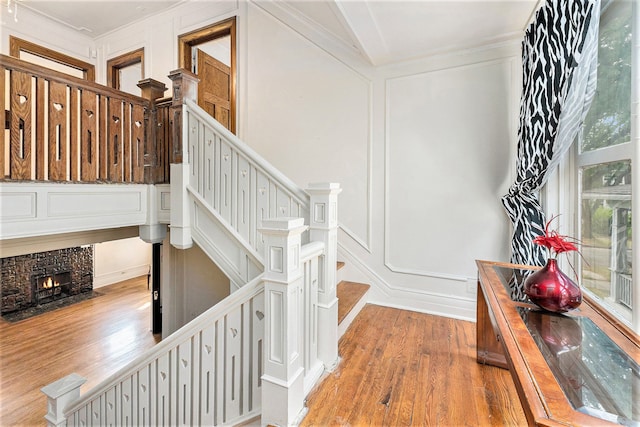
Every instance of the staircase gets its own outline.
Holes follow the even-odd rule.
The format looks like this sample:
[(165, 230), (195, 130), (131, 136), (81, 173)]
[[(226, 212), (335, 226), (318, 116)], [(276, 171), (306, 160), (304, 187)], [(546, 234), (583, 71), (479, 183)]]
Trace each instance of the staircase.
[[(371, 285), (343, 280), (339, 280), (336, 290), (338, 301), (338, 334), (341, 338), (357, 315), (366, 303), (366, 295)], [(338, 273), (344, 266), (345, 262), (338, 262), (337, 267)]]
[(172, 147), (170, 235), (171, 244), (181, 250), (197, 244), (231, 280), (234, 293), (165, 339), (161, 343), (81, 397), (79, 389), (84, 380), (74, 373), (42, 389), (49, 399), (46, 419), (50, 426), (79, 425), (234, 425), (249, 424), (296, 425), (304, 415), (304, 398), (316, 384), (325, 370), (333, 368), (338, 361), (337, 342), (364, 304), (368, 285), (337, 280), (337, 243), (337, 196), (340, 191), (338, 184), (313, 184), (304, 192), (241, 141), (209, 116), (188, 96), (197, 92), (197, 82), (189, 72), (181, 70), (170, 75), (174, 83), (173, 98), (169, 113), (174, 141), (167, 145)]
[[(2, 227), (1, 239), (33, 237), (55, 232), (77, 232), (139, 226), (140, 236), (154, 243), (164, 242), (168, 223), (170, 244), (181, 250), (197, 244), (230, 279), (232, 294), (164, 339), (161, 343), (82, 396), (79, 389), (85, 380), (74, 373), (42, 389), (48, 398), (47, 423), (52, 426), (79, 425), (238, 425), (260, 419), (263, 424), (292, 425), (304, 415), (304, 398), (325, 371), (338, 362), (338, 301), (336, 297), (337, 213), (338, 183), (312, 184), (304, 191), (201, 109), (191, 97), (197, 93), (197, 77), (183, 69), (171, 73), (173, 99), (161, 100), (165, 84), (146, 81), (141, 98), (68, 76), (0, 54), (0, 61), (10, 88), (3, 100), (9, 122), (9, 137), (1, 137), (0, 164), (4, 167), (2, 195), (20, 202), (3, 205), (3, 218), (10, 218), (12, 227)], [(177, 267), (182, 258), (172, 249), (162, 263)], [(59, 144), (42, 130), (54, 129), (68, 144)], [(166, 273), (162, 280), (178, 282), (183, 277)], [(346, 326), (356, 313), (352, 307), (342, 322)], [(31, 135), (35, 136), (37, 148), (31, 152)], [(55, 149), (59, 156), (42, 155)], [(41, 113), (61, 110), (61, 114)]]
[[(197, 244), (230, 279), (232, 294), (166, 338), (162, 342), (88, 392), (79, 394), (85, 380), (74, 373), (41, 389), (48, 398), (46, 419), (49, 426), (86, 425), (232, 425), (253, 424), (294, 425), (304, 416), (304, 398), (317, 383), (324, 371), (332, 369), (338, 361), (338, 341), (365, 301), (366, 285), (337, 280), (337, 214), (338, 183), (310, 184), (306, 190), (301, 189), (238, 138), (213, 119), (190, 98), (197, 93), (197, 79), (185, 69), (171, 72), (173, 99), (161, 100), (165, 85), (154, 81), (144, 83), (142, 99), (0, 54), (6, 77), (10, 82), (4, 109), (10, 118), (9, 137), (1, 137), (0, 164), (4, 166), (2, 195), (21, 202), (11, 203), (4, 216), (11, 218), (12, 227), (2, 227), (1, 239), (33, 237), (55, 232), (78, 232), (138, 226), (142, 238), (155, 243), (164, 241), (168, 223), (170, 244), (181, 250)], [(48, 127), (68, 136), (68, 153), (61, 143), (59, 159), (41, 154), (51, 152), (53, 141), (42, 132)], [(58, 110), (83, 113), (44, 116), (45, 124), (32, 119), (42, 112)], [(37, 149), (30, 153), (30, 135), (36, 135)], [(180, 276), (167, 274), (165, 280), (180, 280)], [(32, 94), (30, 81), (36, 81), (37, 93)], [(25, 207), (38, 206), (36, 214)]]

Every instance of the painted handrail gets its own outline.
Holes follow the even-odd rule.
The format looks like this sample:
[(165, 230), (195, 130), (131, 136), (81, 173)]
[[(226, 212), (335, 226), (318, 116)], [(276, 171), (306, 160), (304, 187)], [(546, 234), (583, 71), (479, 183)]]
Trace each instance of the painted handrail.
[(293, 197), (302, 207), (308, 211), (309, 207), (309, 197), (306, 192), (249, 146), (203, 110), (193, 101), (189, 99), (185, 99), (185, 103), (189, 108), (189, 112), (196, 117), (201, 122), (216, 133), (218, 137), (222, 139), (235, 151), (240, 154), (245, 158), (259, 171), (269, 176), (271, 180)]
[(184, 141), (188, 154), (184, 161), (189, 165), (188, 191), (197, 194), (225, 224), (230, 229), (240, 237), (240, 241), (255, 254), (263, 254), (264, 244), (258, 229), (263, 219), (287, 216), (309, 218), (309, 195), (276, 169), (261, 156), (209, 115), (190, 99), (185, 99), (183, 110), (185, 129), (183, 129)]

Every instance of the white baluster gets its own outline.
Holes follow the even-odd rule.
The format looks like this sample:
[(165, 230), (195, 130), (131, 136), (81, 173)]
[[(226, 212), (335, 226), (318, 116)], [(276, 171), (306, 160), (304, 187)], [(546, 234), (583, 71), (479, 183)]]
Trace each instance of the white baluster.
[(190, 426), (195, 424), (190, 417), (193, 415), (192, 393), (198, 388), (194, 386), (193, 369), (195, 369), (192, 351), (192, 340), (188, 340), (177, 347), (177, 375), (178, 379), (177, 400), (177, 407), (173, 409), (176, 411), (178, 420), (177, 425), (182, 426)]
[(225, 358), (225, 422), (238, 417), (240, 414), (240, 398), (242, 390), (241, 379), (242, 349), (242, 320), (240, 307), (227, 314), (224, 322), (226, 347)]

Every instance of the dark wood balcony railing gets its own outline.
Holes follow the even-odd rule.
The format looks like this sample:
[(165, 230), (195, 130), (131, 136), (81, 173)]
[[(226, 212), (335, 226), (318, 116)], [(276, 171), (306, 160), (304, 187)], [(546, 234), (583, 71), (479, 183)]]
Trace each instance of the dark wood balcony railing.
[(155, 183), (168, 182), (168, 138), (171, 134), (169, 122), (158, 121), (156, 100), (164, 94), (165, 84), (149, 79), (140, 82), (143, 98), (0, 54), (0, 95), (5, 113), (5, 128), (0, 138), (0, 180), (136, 183)]

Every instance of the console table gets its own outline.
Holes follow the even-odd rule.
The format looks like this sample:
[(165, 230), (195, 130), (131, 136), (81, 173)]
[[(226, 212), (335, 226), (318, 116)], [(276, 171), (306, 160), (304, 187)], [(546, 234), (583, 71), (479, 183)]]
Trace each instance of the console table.
[(615, 425), (640, 426), (640, 340), (639, 336), (602, 310), (586, 296), (578, 309), (564, 314), (549, 313), (539, 308), (515, 291), (533, 268), (504, 263), (477, 261), (478, 272), (477, 325), (477, 362), (509, 369), (529, 424), (545, 426), (571, 425), (580, 426), (594, 426)]

